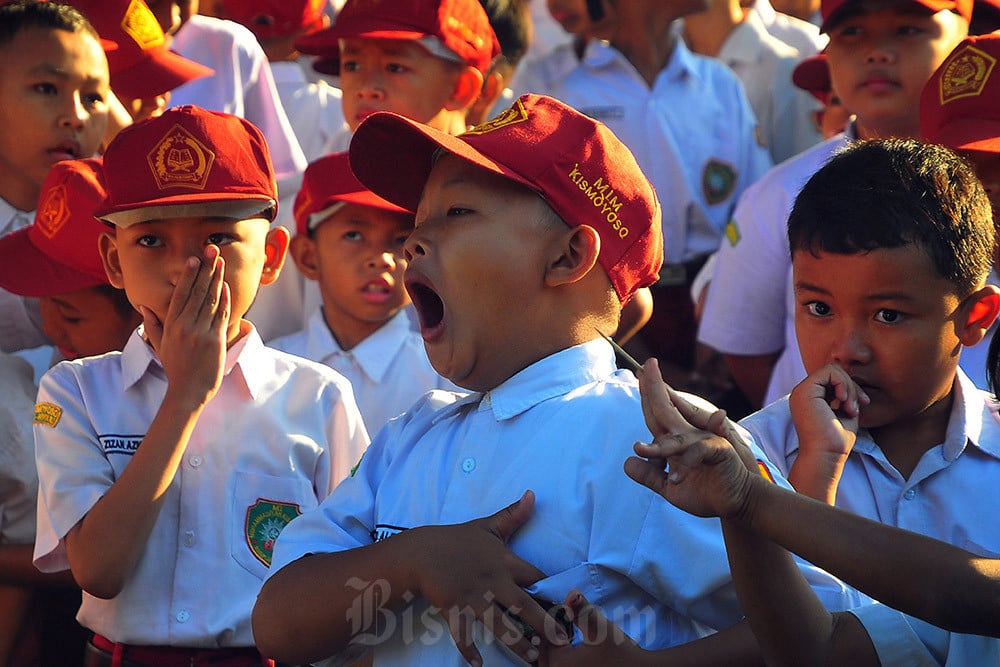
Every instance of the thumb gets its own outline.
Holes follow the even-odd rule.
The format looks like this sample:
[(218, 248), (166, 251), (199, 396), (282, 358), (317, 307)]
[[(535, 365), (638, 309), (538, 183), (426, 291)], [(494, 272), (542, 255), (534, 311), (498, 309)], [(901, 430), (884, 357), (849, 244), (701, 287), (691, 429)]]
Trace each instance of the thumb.
[(567, 597), (566, 604), (569, 614), (575, 625), (581, 632), (584, 644), (593, 645), (602, 643), (614, 634), (621, 632), (603, 613), (600, 609), (590, 603), (580, 591), (572, 591)]
[(533, 491), (527, 490), (518, 500), (486, 519), (488, 530), (499, 537), (504, 543), (508, 542), (513, 535), (530, 517), (533, 511), (535, 497)]

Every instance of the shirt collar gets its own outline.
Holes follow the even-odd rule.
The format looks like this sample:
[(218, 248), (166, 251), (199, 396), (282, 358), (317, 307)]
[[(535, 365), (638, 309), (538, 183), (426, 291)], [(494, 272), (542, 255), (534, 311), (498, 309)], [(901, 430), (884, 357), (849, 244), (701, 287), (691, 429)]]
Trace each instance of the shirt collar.
[(717, 57), (720, 60), (729, 65), (737, 63), (756, 64), (761, 60), (762, 50), (762, 45), (766, 42), (768, 33), (759, 16), (753, 12), (748, 12), (745, 20), (735, 27), (724, 43)]
[(306, 77), (301, 65), (295, 61), (280, 61), (270, 63), (273, 80), (277, 84), (289, 83), (294, 84), (303, 84), (307, 83)]
[[(257, 331), (249, 321), (243, 320), (242, 325), (245, 333), (232, 347), (227, 350), (224, 374), (228, 376), (236, 369), (240, 371), (233, 376), (241, 378), (251, 398), (255, 398), (265, 384), (273, 381), (273, 365), (264, 364), (260, 352), (265, 348)], [(123, 389), (126, 390), (139, 382), (147, 373), (164, 380), (166, 379), (161, 363), (151, 345), (145, 339), (143, 328), (141, 324), (128, 340), (122, 352), (122, 375)]]
[(542, 402), (565, 394), (580, 387), (610, 377), (616, 370), (614, 352), (611, 346), (604, 340), (597, 339), (574, 346), (546, 357), (522, 370), (500, 385), (485, 394), (480, 409), (490, 408), (498, 422), (515, 417)]
[(377, 330), (360, 342), (346, 354), (352, 355), (364, 373), (376, 383), (381, 383), (407, 338), (411, 329), (409, 318), (405, 310), (401, 310)]
[(34, 220), (34, 211), (26, 212), (16, 208), (0, 196), (0, 236), (2, 236), (27, 226)]

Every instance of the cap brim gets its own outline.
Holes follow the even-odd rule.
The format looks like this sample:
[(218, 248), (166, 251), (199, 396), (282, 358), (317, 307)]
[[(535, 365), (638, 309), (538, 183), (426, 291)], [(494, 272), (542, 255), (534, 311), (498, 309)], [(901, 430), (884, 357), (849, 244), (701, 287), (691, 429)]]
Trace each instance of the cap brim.
[[(369, 189), (383, 198), (409, 211), (415, 211), (432, 167), (435, 153), (439, 148), (457, 156), (472, 164), (515, 181), (536, 191), (532, 183), (513, 170), (483, 154), (458, 137), (437, 130), (390, 112), (377, 112), (364, 120), (355, 131), (350, 144), (350, 164), (355, 176)], [(384, 168), (388, 163), (395, 166), (391, 170)]]
[(964, 150), (1000, 154), (1000, 121), (969, 119), (956, 119), (956, 121), (948, 124), (936, 132), (933, 138), (934, 142), (945, 146), (953, 150)]
[(95, 275), (57, 262), (40, 250), (31, 240), (29, 234), (30, 228), (26, 227), (9, 234), (0, 239), (0, 256), (3, 260), (0, 264), (0, 287), (14, 294), (29, 297), (46, 297), (64, 294), (95, 286), (110, 284), (106, 275)]
[(116, 58), (113, 54), (108, 58), (111, 69), (111, 87), (119, 97), (130, 99), (148, 99), (166, 93), (187, 82), (214, 74), (214, 70), (178, 55), (171, 51), (164, 49), (147, 53), (139, 62), (120, 68), (114, 67)]
[(136, 224), (153, 220), (187, 217), (215, 217), (241, 219), (259, 217), (274, 220), (278, 203), (274, 200), (255, 197), (219, 199), (219, 195), (181, 195), (176, 197), (160, 199), (144, 204), (130, 204), (126, 206), (112, 207), (106, 210), (95, 213), (96, 217), (123, 228)]

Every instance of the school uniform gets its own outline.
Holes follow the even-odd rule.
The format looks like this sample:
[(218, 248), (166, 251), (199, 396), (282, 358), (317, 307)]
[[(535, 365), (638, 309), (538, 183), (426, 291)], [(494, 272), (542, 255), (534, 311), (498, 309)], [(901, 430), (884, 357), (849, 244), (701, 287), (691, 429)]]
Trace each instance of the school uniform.
[(3, 399), (0, 403), (0, 432), (3, 436), (0, 446), (0, 544), (30, 544), (34, 542), (38, 482), (35, 464), (33, 436), (31, 430), (31, 419), (36, 391), (30, 364), (16, 356), (0, 353), (0, 395)]
[(751, 6), (751, 11), (761, 18), (766, 30), (772, 35), (796, 49), (803, 58), (819, 53), (825, 48), (828, 42), (828, 37), (820, 32), (818, 24), (776, 11), (768, 0), (754, 0)]
[(745, 192), (736, 208), (718, 253), (698, 332), (698, 340), (725, 354), (759, 355), (782, 351), (771, 376), (764, 400), (765, 405), (790, 392), (806, 375), (797, 344), (794, 326), (795, 306), (787, 228), (787, 219), (799, 191), (809, 178), (838, 150), (849, 144), (855, 136), (853, 125), (848, 130), (777, 166)]
[[(846, 463), (836, 496), (836, 506), (877, 521), (932, 537), (985, 557), (1000, 558), (1000, 495), (996, 491), (996, 481), (1000, 476), (1000, 421), (995, 403), (959, 370), (954, 385), (954, 401), (944, 441), (925, 453), (907, 480), (892, 466), (866, 429), (861, 430)], [(948, 632), (880, 604), (850, 610), (861, 620), (873, 642), (883, 665), (1000, 665), (1000, 639)], [(740, 422), (786, 477), (797, 456), (799, 447), (787, 397), (750, 416)]]
[[(0, 288), (0, 351), (13, 352), (46, 344), (49, 342), (41, 330), (41, 317), (38, 308), (38, 300), (25, 298)], [(28, 226), (34, 218), (34, 212), (22, 212), (0, 197), (0, 237)]]
[(434, 389), (459, 390), (456, 386), (438, 374), (429, 363), (421, 335), (414, 330), (405, 309), (396, 314), (381, 327), (348, 351), (343, 350), (331, 332), (321, 309), (313, 314), (307, 327), (298, 333), (274, 340), (269, 344), (273, 348), (327, 365), (340, 373), (349, 380), (358, 406), (368, 431), (373, 434), (378, 432), (387, 421), (403, 412), (428, 391)]
[[(308, 553), (334, 552), (366, 546), (412, 527), (463, 522), (499, 511), (531, 488), (537, 496), (532, 516), (511, 538), (510, 549), (548, 575), (527, 590), (533, 595), (560, 603), (572, 588), (578, 588), (645, 647), (662, 647), (689, 641), (739, 621), (743, 616), (734, 592), (719, 521), (691, 516), (627, 477), (620, 468), (636, 440), (650, 441), (642, 416), (636, 379), (630, 372), (616, 369), (614, 352), (606, 342), (597, 340), (556, 352), (524, 369), (491, 391), (466, 395), (438, 391), (430, 393), (378, 434), (358, 468), (317, 510), (305, 514), (283, 533), (276, 547), (272, 572)], [(396, 615), (375, 638), (375, 665), (464, 665), (440, 616), (417, 599), (414, 610)], [(829, 605), (850, 606), (862, 596), (825, 573), (803, 564), (803, 571)], [(487, 638), (477, 623), (477, 643), (487, 664), (524, 664)], [(379, 582), (357, 581), (359, 603), (369, 600)]]
[[(227, 354), (223, 384), (199, 418), (139, 562), (118, 595), (107, 601), (84, 593), (78, 621), (112, 642), (134, 645), (164, 645), (197, 648), (249, 647), (254, 645), (250, 622), (251, 610), (270, 562), (274, 538), (289, 519), (316, 506), (359, 459), (369, 441), (346, 380), (325, 367), (266, 348), (253, 328)], [(42, 379), (34, 421), (40, 489), (35, 565), (45, 573), (68, 569), (64, 536), (101, 498), (130, 463), (162, 401), (167, 388), (167, 377), (151, 346), (143, 340), (140, 327), (121, 352), (58, 364)]]
[(342, 91), (323, 80), (312, 82), (308, 81), (302, 65), (294, 61), (270, 63), (276, 89), (290, 124), (307, 161), (311, 162), (333, 151), (333, 140), (345, 123), (342, 107)]
[(749, 11), (744, 20), (730, 33), (716, 57), (732, 69), (743, 83), (748, 99), (764, 135), (773, 162), (777, 164), (821, 142), (823, 138), (812, 114), (822, 108), (817, 99), (807, 92), (796, 87), (792, 81), (792, 72), (801, 58), (797, 50), (768, 33), (759, 15)]

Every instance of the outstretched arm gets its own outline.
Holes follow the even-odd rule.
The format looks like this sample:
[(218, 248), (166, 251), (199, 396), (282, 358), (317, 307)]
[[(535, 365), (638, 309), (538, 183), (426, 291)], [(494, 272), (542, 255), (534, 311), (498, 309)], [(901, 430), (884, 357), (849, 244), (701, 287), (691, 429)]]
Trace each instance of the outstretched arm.
[[(482, 659), (472, 640), (472, 624), (478, 620), (526, 661), (533, 662), (539, 658), (539, 649), (526, 639), (503, 609), (512, 610), (550, 644), (568, 644), (565, 633), (549, 620), (545, 610), (522, 589), (545, 575), (510, 551), (506, 545), (513, 534), (530, 516), (535, 498), (529, 490), (519, 501), (491, 516), (462, 524), (413, 528), (371, 545), (335, 553), (308, 555), (285, 566), (264, 583), (253, 612), (254, 639), (263, 654), (286, 662), (299, 663), (355, 653), (362, 642), (352, 640), (377, 630), (374, 623), (400, 611), (418, 596), (439, 610), (458, 649), (470, 664), (481, 664)], [(354, 579), (377, 583), (384, 598), (378, 601), (381, 609), (367, 620), (350, 614), (360, 594), (349, 582)]]

